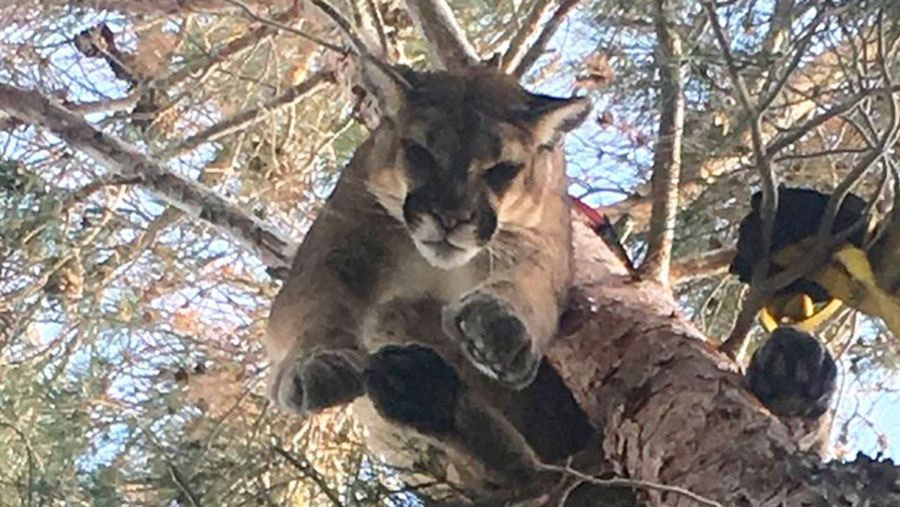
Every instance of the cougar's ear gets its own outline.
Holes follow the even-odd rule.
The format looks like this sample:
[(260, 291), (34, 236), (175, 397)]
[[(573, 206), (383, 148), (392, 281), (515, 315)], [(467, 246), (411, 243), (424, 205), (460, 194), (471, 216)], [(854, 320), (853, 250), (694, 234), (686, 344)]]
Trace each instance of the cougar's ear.
[(410, 81), (402, 70), (372, 57), (361, 57), (360, 62), (360, 67), (362, 82), (368, 91), (374, 94), (382, 117), (396, 119), (405, 106), (407, 95), (412, 88)]
[(539, 145), (554, 145), (563, 134), (574, 129), (582, 123), (591, 111), (591, 101), (585, 97), (576, 97), (565, 99), (533, 94), (529, 98), (529, 109), (527, 115), (529, 121), (532, 125), (532, 132)]

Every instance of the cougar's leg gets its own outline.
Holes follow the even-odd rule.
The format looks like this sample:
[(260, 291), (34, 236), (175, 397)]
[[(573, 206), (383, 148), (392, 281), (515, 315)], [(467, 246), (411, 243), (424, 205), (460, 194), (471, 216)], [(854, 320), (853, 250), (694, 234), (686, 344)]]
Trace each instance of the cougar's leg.
[(351, 209), (342, 210), (342, 205), (355, 196), (340, 186), (310, 230), (298, 251), (289, 276), (273, 304), (266, 334), (266, 343), (273, 370), (270, 380), (270, 394), (279, 405), (288, 410), (306, 415), (324, 408), (348, 402), (362, 394), (362, 372), (367, 354), (360, 342), (360, 325), (377, 299), (386, 269), (393, 262), (392, 237), (399, 225), (359, 199)]
[(556, 331), (559, 317), (569, 282), (568, 246), (548, 238), (529, 246), (524, 240), (510, 246), (518, 251), (509, 267), (494, 269), (484, 283), (444, 309), (443, 324), (445, 332), (454, 338), (470, 361), (484, 374), (516, 389), (522, 389), (531, 383), (537, 374), (543, 352)]

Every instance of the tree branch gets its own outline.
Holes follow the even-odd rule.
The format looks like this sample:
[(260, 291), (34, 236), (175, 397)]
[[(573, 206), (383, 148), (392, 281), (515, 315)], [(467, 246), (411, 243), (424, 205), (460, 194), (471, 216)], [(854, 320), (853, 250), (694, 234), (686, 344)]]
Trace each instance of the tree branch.
[(342, 507), (343, 505), (337, 493), (331, 488), (328, 485), (322, 477), (305, 459), (298, 459), (284, 449), (276, 445), (270, 446), (274, 452), (282, 457), (306, 477), (313, 481), (335, 507)]
[(548, 15), (556, 3), (554, 0), (536, 0), (533, 5), (531, 10), (528, 15), (512, 38), (506, 51), (503, 55), (500, 62), (500, 68), (505, 72), (511, 72), (522, 59), (525, 53), (529, 48), (527, 43), (542, 27), (541, 21)]
[(511, 73), (518, 78), (523, 77), (545, 51), (554, 34), (573, 8), (578, 4), (580, 0), (563, 0), (557, 9), (548, 21), (544, 24), (541, 32), (536, 40), (518, 62)]
[(670, 278), (673, 284), (714, 276), (727, 273), (728, 268), (736, 253), (736, 249), (731, 247), (708, 251), (696, 256), (682, 259), (671, 264)]
[(750, 292), (731, 334), (721, 345), (721, 349), (734, 357), (746, 347), (748, 331), (752, 325), (753, 317), (759, 310), (767, 296), (760, 294), (759, 284), (768, 273), (770, 264), (768, 254), (771, 248), (771, 242), (778, 202), (776, 175), (772, 166), (770, 157), (766, 152), (762, 132), (762, 112), (751, 101), (749, 92), (743, 77), (740, 73), (730, 49), (730, 44), (719, 22), (713, 2), (705, 1), (702, 4), (719, 45), (732, 81), (738, 92), (738, 98), (744, 110), (749, 117), (750, 130), (755, 161), (761, 180), (762, 194), (760, 210), (762, 249), (766, 254), (754, 269)]
[(672, 493), (692, 500), (703, 506), (712, 507), (724, 507), (720, 503), (696, 494), (683, 488), (648, 481), (634, 480), (622, 478), (602, 479), (586, 474), (575, 469), (570, 466), (564, 466), (541, 464), (538, 468), (545, 470), (559, 473), (565, 475), (571, 475), (577, 478), (581, 481), (603, 487), (626, 487), (660, 491)]
[(685, 110), (684, 75), (682, 66), (683, 50), (680, 36), (671, 28), (674, 22), (672, 8), (665, 0), (655, 0), (655, 28), (658, 40), (657, 55), (660, 78), (660, 121), (651, 179), (653, 207), (651, 213), (647, 255), (640, 268), (640, 273), (647, 278), (668, 285), (675, 224), (679, 199), (679, 184), (682, 161), (682, 145)]
[(75, 148), (82, 151), (113, 172), (125, 176), (135, 176), (140, 178), (144, 187), (159, 198), (190, 216), (207, 221), (240, 243), (270, 268), (277, 269), (289, 266), (294, 249), (292, 242), (262, 222), (203, 186), (173, 174), (161, 163), (147, 157), (131, 146), (114, 137), (97, 130), (83, 119), (34, 91), (26, 91), (0, 83), (0, 109), (25, 122), (45, 128)]
[[(193, 75), (199, 74), (214, 65), (222, 62), (233, 56), (237, 55), (252, 47), (260, 41), (274, 35), (278, 32), (269, 22), (243, 35), (232, 40), (223, 46), (218, 47), (205, 56), (192, 59), (176, 71), (153, 82), (153, 86), (162, 90), (166, 90), (185, 79)], [(272, 21), (284, 25), (299, 17), (299, 11), (295, 8), (291, 8), (275, 16)], [(254, 19), (252, 10), (247, 15)]]
[(409, 14), (427, 44), (433, 61), (441, 68), (450, 70), (461, 69), (480, 62), (478, 53), (468, 40), (466, 36), (445, 0), (407, 0), (406, 3)]
[(328, 83), (334, 82), (331, 72), (317, 72), (302, 82), (289, 87), (280, 95), (271, 99), (260, 106), (243, 111), (206, 129), (161, 152), (158, 156), (164, 159), (181, 155), (203, 144), (217, 140), (264, 120), (274, 113), (283, 108), (291, 106), (321, 90)]

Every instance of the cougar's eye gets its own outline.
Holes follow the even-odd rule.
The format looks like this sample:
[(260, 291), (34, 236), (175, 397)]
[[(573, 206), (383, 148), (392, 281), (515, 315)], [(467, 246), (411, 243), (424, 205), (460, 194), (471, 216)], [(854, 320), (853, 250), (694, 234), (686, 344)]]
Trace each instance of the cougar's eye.
[(407, 162), (407, 166), (414, 177), (423, 178), (431, 172), (435, 171), (437, 167), (437, 161), (430, 151), (418, 143), (409, 139), (403, 139), (402, 144)]
[(521, 170), (523, 166), (519, 163), (507, 162), (501, 162), (491, 167), (484, 173), (483, 177), (487, 185), (496, 192), (502, 192), (511, 182)]

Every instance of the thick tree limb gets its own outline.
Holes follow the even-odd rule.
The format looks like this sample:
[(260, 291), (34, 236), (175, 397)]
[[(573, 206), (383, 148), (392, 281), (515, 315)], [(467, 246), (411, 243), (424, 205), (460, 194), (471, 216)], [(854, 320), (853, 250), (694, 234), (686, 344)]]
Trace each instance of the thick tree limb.
[(660, 119), (651, 180), (653, 205), (651, 215), (647, 255), (639, 271), (644, 277), (668, 285), (675, 224), (679, 200), (679, 185), (682, 161), (682, 150), (685, 108), (683, 58), (682, 42), (677, 32), (672, 29), (675, 16), (671, 13), (672, 7), (664, 0), (655, 0), (655, 28), (658, 40), (657, 59), (660, 72)]
[(21, 90), (11, 86), (0, 84), (0, 109), (27, 123), (42, 126), (75, 148), (84, 152), (115, 173), (125, 176), (135, 176), (140, 178), (144, 187), (159, 198), (190, 216), (208, 221), (256, 255), (270, 268), (277, 269), (289, 266), (295, 245), (267, 225), (203, 186), (173, 174), (162, 164), (145, 156), (129, 145), (96, 129), (79, 116), (52, 102), (37, 92)]
[(427, 43), (432, 59), (438, 67), (451, 70), (464, 68), (480, 61), (478, 53), (468, 40), (466, 36), (445, 0), (407, 0), (406, 3), (410, 16)]
[[(569, 335), (556, 338), (548, 356), (596, 427), (603, 429), (602, 443), (597, 450), (621, 477), (680, 487), (724, 505), (835, 506), (865, 505), (883, 507), (900, 504), (900, 470), (889, 462), (874, 462), (862, 456), (853, 463), (821, 463), (817, 455), (802, 451), (797, 439), (797, 421), (782, 421), (771, 414), (743, 387), (734, 363), (705, 343), (702, 335), (681, 315), (670, 295), (654, 282), (635, 282), (607, 247), (584, 226), (575, 223), (576, 283), (585, 307), (581, 328)], [(671, 507), (698, 505), (676, 493), (652, 492), (648, 494), (649, 505)]]

